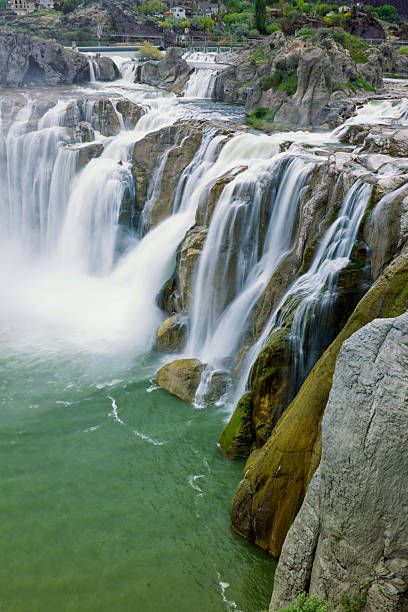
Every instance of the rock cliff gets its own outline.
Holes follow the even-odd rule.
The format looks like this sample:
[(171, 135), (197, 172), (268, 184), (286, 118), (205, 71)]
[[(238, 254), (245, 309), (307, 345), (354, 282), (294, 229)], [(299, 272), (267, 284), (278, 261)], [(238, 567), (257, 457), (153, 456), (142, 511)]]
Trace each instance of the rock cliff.
[(395, 612), (408, 609), (408, 573), (407, 568), (408, 546), (406, 536), (408, 527), (406, 475), (408, 468), (408, 313), (393, 319), (376, 320), (361, 329), (344, 342), (337, 359), (331, 391), (322, 422), (322, 456), (320, 466), (312, 480), (302, 507), (286, 539), (276, 573), (271, 609), (286, 607), (303, 591), (320, 595), (336, 604), (343, 594), (360, 594), (366, 612)]
[(54, 42), (41, 40), (25, 34), (18, 34), (8, 31), (1, 31), (0, 36), (0, 85), (4, 87), (16, 87), (34, 85), (60, 85), (89, 81), (89, 68), (86, 56), (77, 52), (65, 49), (60, 45)]
[[(335, 35), (328, 31), (322, 30), (313, 42), (308, 38), (297, 37), (287, 40), (282, 32), (274, 32), (260, 47), (238, 54), (231, 66), (218, 75), (215, 86), (215, 99), (244, 104), (248, 115), (258, 108), (270, 110), (270, 122), (304, 126), (309, 125), (340, 124), (354, 112), (356, 92), (379, 89), (383, 87), (381, 55), (377, 50), (362, 43), (365, 52), (353, 53), (336, 41)], [(346, 44), (345, 40), (340, 36), (339, 40)]]

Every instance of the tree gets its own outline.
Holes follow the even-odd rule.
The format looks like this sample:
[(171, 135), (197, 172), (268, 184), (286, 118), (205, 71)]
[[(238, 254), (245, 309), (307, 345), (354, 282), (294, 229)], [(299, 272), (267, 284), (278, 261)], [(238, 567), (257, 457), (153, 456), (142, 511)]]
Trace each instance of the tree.
[(262, 34), (266, 34), (266, 0), (255, 0), (255, 21), (256, 29)]
[(375, 14), (381, 19), (388, 22), (393, 23), (399, 21), (399, 16), (397, 11), (395, 7), (390, 5), (385, 4), (375, 9), (374, 10)]

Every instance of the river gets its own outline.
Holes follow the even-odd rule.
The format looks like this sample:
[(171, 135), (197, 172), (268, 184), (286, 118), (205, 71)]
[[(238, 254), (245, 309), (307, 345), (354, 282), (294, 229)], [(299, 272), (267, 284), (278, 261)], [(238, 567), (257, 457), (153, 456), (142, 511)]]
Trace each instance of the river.
[[(2, 232), (0, 270), (3, 293), (0, 309), (1, 427), (1, 529), (0, 608), (8, 612), (125, 611), (257, 610), (266, 607), (270, 595), (275, 562), (260, 550), (237, 537), (229, 527), (229, 507), (243, 465), (223, 459), (216, 442), (226, 419), (222, 406), (198, 410), (155, 387), (151, 381), (162, 357), (134, 349), (133, 317), (130, 311), (126, 286), (108, 276), (97, 277), (66, 265), (53, 254), (27, 248), (32, 226), (27, 210), (21, 210), (17, 230)], [(153, 128), (172, 123), (178, 117), (242, 120), (242, 109), (206, 101), (178, 100), (126, 82), (53, 89), (54, 101), (104, 92), (114, 96), (125, 92), (130, 98), (153, 104)], [(17, 192), (9, 192), (14, 205), (35, 205), (34, 185), (40, 172), (50, 170), (27, 141), (17, 169)], [(18, 91), (31, 100), (43, 96), (42, 90)], [(58, 204), (69, 195), (60, 184)], [(8, 202), (3, 190), (3, 208)]]

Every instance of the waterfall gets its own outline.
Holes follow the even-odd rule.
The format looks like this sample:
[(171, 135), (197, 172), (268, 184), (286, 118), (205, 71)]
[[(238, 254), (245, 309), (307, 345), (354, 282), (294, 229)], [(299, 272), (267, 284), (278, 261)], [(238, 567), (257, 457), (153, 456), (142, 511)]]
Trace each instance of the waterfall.
[(211, 99), (214, 89), (217, 75), (217, 71), (215, 70), (204, 68), (196, 68), (185, 85), (183, 92), (183, 96), (186, 98), (190, 98)]
[(88, 63), (89, 67), (90, 79), (89, 79), (91, 83), (95, 83), (96, 82), (94, 66), (94, 62), (92, 58), (88, 56)]
[[(179, 132), (176, 135), (174, 144), (167, 148), (160, 157), (155, 167), (147, 192), (147, 197), (140, 219), (138, 231), (140, 235), (145, 234), (148, 229), (148, 225), (150, 218), (152, 209), (160, 194), (162, 178), (169, 155), (173, 150), (180, 146), (179, 139)], [(182, 146), (184, 139), (181, 145)]]
[(123, 80), (131, 82), (131, 83), (135, 82), (138, 64), (136, 61), (128, 60), (120, 65), (120, 70), (122, 77)]
[[(244, 392), (251, 369), (261, 350), (273, 332), (281, 328), (292, 317), (289, 336), (292, 359), (292, 380), (294, 384), (292, 395), (296, 392), (312, 367), (332, 338), (322, 335), (324, 326), (322, 323), (327, 312), (335, 306), (338, 294), (336, 281), (340, 271), (349, 263), (352, 249), (365, 211), (372, 192), (372, 186), (358, 180), (349, 191), (343, 202), (336, 219), (324, 234), (317, 248), (308, 271), (297, 279), (287, 291), (271, 316), (258, 340), (248, 351), (240, 376), (240, 381), (233, 400), (237, 402)], [(318, 313), (319, 306), (322, 310), (321, 319)], [(312, 327), (308, 324), (312, 321)]]
[[(186, 352), (195, 356), (215, 369), (231, 369), (235, 367), (239, 350), (244, 334), (249, 330), (253, 309), (275, 270), (291, 250), (302, 198), (317, 160), (288, 154), (277, 154), (270, 160), (250, 166), (248, 170), (241, 173), (224, 188), (211, 221), (206, 241), (201, 255), (194, 285), (191, 313), (191, 330)], [(266, 226), (265, 237), (260, 234), (262, 226)], [(269, 214), (269, 220), (265, 225), (265, 214)], [(203, 386), (199, 391), (205, 393)]]
[[(7, 135), (5, 144), (6, 152), (6, 162), (2, 167), (2, 184), (6, 186), (3, 199), (3, 230), (8, 236), (19, 239), (29, 252), (42, 252), (46, 249), (48, 232), (47, 227), (51, 184), (53, 179), (55, 163), (62, 146), (71, 142), (66, 129), (60, 126), (67, 105), (58, 103), (54, 109), (50, 109), (39, 123), (37, 131), (25, 133), (26, 123), (31, 113), (32, 106), (30, 102), (19, 114), (16, 121), (11, 127)], [(64, 192), (70, 188), (70, 183), (63, 185), (60, 198), (64, 199)]]

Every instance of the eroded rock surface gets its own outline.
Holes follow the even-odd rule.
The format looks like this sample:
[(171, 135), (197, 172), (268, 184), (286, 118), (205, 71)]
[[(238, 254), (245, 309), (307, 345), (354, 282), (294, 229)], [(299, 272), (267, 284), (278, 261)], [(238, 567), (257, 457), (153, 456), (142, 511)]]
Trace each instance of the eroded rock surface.
[(376, 320), (361, 329), (344, 342), (336, 363), (332, 387), (322, 423), (322, 453), (321, 464), (312, 481), (302, 507), (285, 541), (275, 578), (271, 609), (286, 607), (304, 590), (319, 594), (336, 604), (342, 594), (358, 593), (367, 584), (366, 612), (395, 612), (408, 609), (408, 544), (406, 536), (408, 529), (408, 491), (405, 485), (408, 468), (408, 313), (394, 319)]
[(187, 63), (182, 57), (182, 49), (174, 47), (169, 49), (165, 57), (158, 61), (149, 60), (142, 64), (141, 68), (138, 74), (140, 82), (150, 85), (167, 89), (176, 93), (180, 94), (190, 75), (192, 70)]
[(69, 84), (76, 82), (89, 81), (89, 69), (87, 57), (80, 53), (65, 49), (55, 42), (38, 39), (26, 34), (19, 34), (9, 31), (1, 31), (0, 36), (0, 85), (4, 87), (16, 87), (34, 85), (48, 85), (46, 86)]

